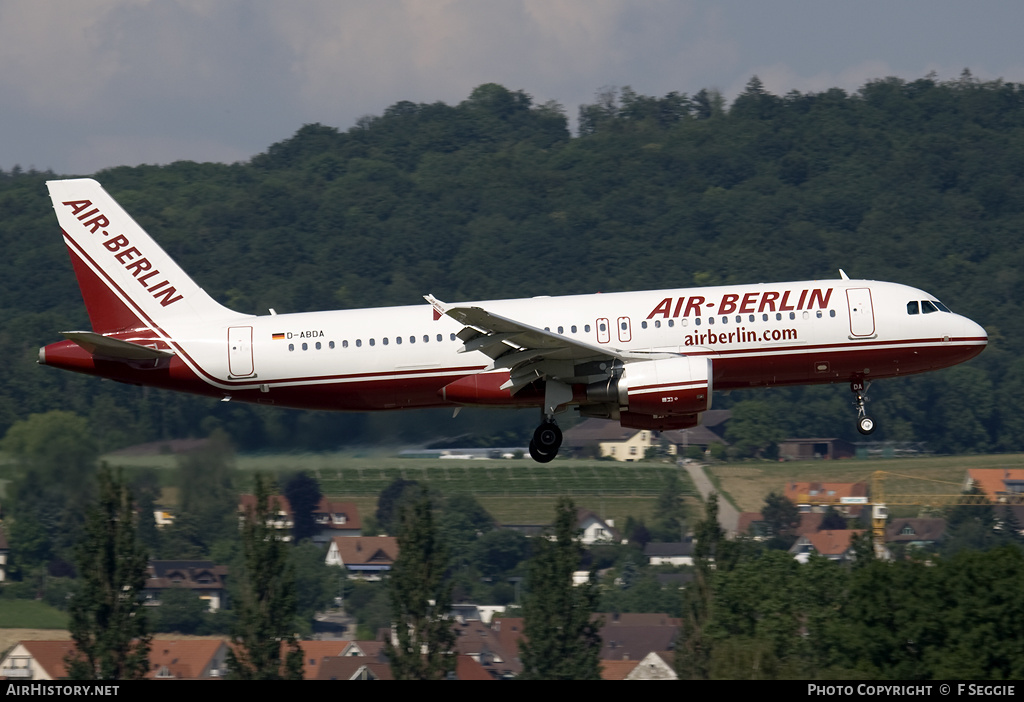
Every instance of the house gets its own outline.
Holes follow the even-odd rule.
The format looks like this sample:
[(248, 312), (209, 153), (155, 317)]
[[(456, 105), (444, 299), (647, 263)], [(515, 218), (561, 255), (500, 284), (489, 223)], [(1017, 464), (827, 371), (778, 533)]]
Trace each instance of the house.
[(805, 481), (801, 482), (793, 481), (786, 484), (784, 496), (796, 505), (801, 512), (825, 512), (831, 506), (843, 516), (849, 518), (860, 517), (865, 506), (870, 501), (867, 482), (843, 483), (835, 482)]
[(693, 554), (693, 543), (691, 539), (687, 541), (663, 543), (649, 542), (644, 549), (644, 554), (648, 559), (650, 565), (670, 565), (679, 566), (686, 565), (690, 566), (694, 565)]
[[(318, 533), (313, 538), (314, 543), (328, 544), (332, 538), (342, 536), (361, 536), (362, 529), (360, 516), (355, 503), (330, 500), (323, 496), (313, 511), (313, 518), (319, 529)], [(288, 500), (283, 496), (276, 495), (268, 497), (269, 511), (268, 523), (276, 529), (288, 533), (282, 536), (282, 540), (290, 541), (294, 522), (294, 513)], [(240, 518), (246, 514), (247, 510), (254, 509), (256, 502), (254, 495), (240, 495), (238, 509)]]
[(337, 657), (324, 657), (318, 666), (316, 677), (310, 679), (323, 680), (394, 680), (389, 663), (362, 657)]
[(325, 561), (327, 565), (345, 567), (350, 577), (366, 580), (380, 580), (385, 572), (390, 570), (399, 553), (397, 538), (384, 536), (368, 537), (332, 537)]
[(645, 457), (647, 448), (653, 445), (654, 433), (649, 430), (642, 430), (623, 427), (616, 421), (601, 419), (587, 419), (566, 430), (563, 435), (562, 451), (578, 457), (582, 456), (605, 457), (621, 461), (636, 461)]
[(966, 493), (976, 486), (982, 490), (994, 503), (1009, 504), (1024, 504), (1024, 469), (1014, 469), (998, 468), (996, 469), (968, 469), (963, 489)]
[(460, 656), (466, 656), (477, 664), (487, 675), (487, 679), (511, 679), (522, 673), (522, 665), (519, 659), (518, 637), (512, 636), (501, 637), (503, 623), (507, 629), (515, 626), (512, 620), (502, 620), (498, 619), (490, 627), (480, 621), (471, 621), (457, 622), (453, 628), (456, 635), (455, 650)]
[(861, 529), (854, 529), (850, 530), (825, 530), (807, 534), (800, 536), (788, 552), (804, 563), (811, 553), (815, 552), (831, 560), (838, 561), (845, 561), (852, 560), (853, 556), (852, 544), (854, 537), (866, 532)]
[(6, 574), (7, 560), (10, 550), (2, 523), (0, 523), (0, 584), (6, 580)]
[(629, 680), (678, 680), (674, 667), (674, 651), (653, 651), (636, 664), (636, 666), (622, 679)]
[(20, 641), (0, 662), (0, 676), (10, 680), (37, 681), (66, 679), (67, 675), (65, 660), (66, 656), (75, 650), (75, 642), (68, 640), (62, 641)]
[[(354, 642), (341, 640), (301, 640), (297, 642), (303, 657), (303, 679), (310, 680), (318, 678), (323, 659), (344, 655), (344, 651), (348, 649)], [(288, 653), (288, 646), (282, 642), (281, 651), (281, 660), (285, 660)]]
[(149, 562), (147, 569), (147, 578), (143, 592), (146, 606), (159, 606), (162, 594), (166, 589), (177, 588), (190, 590), (206, 603), (210, 612), (215, 612), (227, 606), (227, 586), (228, 566), (216, 565), (211, 561), (199, 560), (158, 560)]
[[(160, 680), (190, 680), (223, 678), (227, 672), (225, 666), (228, 648), (225, 641), (217, 639), (164, 640), (156, 639), (151, 642), (149, 657), (149, 668), (145, 678)], [(74, 641), (20, 641), (0, 662), (0, 676), (10, 680), (30, 680), (34, 681), (66, 679), (68, 674), (65, 662), (66, 657), (75, 651)]]
[(837, 438), (790, 438), (778, 443), (779, 458), (786, 460), (842, 459), (856, 457), (856, 447), (850, 442)]
[(190, 639), (188, 640), (152, 640), (150, 651), (150, 669), (145, 677), (149, 679), (185, 680), (216, 679), (226, 677), (226, 664), (228, 647), (225, 641), (217, 639)]
[(738, 519), (736, 533), (741, 536), (746, 536), (758, 541), (763, 541), (770, 536), (770, 526), (764, 520), (762, 513), (758, 512), (740, 512)]
[(577, 528), (582, 531), (580, 539), (583, 544), (590, 545), (597, 543), (621, 543), (622, 539), (621, 534), (615, 529), (613, 520), (604, 520), (592, 511), (581, 508), (577, 510)]
[(946, 527), (946, 520), (942, 518), (893, 518), (885, 527), (885, 543), (890, 544), (901, 544), (907, 547), (931, 548), (941, 543)]
[(663, 613), (613, 613), (601, 615), (605, 622), (600, 630), (603, 646), (600, 655), (601, 661), (620, 661), (624, 660), (641, 661), (652, 652), (672, 649), (680, 627), (680, 620)]

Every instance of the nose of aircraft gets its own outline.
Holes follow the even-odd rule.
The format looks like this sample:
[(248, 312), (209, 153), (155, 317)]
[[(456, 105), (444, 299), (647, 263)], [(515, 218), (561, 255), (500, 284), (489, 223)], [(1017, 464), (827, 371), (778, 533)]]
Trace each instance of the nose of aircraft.
[(980, 325), (967, 317), (962, 317), (961, 332), (965, 341), (973, 342), (977, 349), (974, 355), (978, 354), (986, 347), (988, 340), (988, 336), (987, 331)]

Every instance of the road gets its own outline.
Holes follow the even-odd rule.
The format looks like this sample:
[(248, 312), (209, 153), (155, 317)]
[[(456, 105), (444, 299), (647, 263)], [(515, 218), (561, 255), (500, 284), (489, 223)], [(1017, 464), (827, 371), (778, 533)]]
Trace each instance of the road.
[[(735, 538), (738, 529), (739, 511), (721, 496), (718, 502), (718, 522), (726, 534), (727, 538)], [(705, 503), (708, 497), (715, 489), (710, 479), (706, 474), (702, 465), (690, 463), (684, 466)]]

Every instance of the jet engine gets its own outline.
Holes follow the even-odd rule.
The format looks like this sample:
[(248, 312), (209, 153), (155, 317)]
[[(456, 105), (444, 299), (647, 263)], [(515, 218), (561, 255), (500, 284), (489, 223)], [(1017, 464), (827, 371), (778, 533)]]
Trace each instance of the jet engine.
[(620, 374), (587, 386), (587, 401), (594, 403), (606, 403), (616, 405), (621, 413), (627, 412), (632, 415), (675, 416), (696, 414), (710, 409), (712, 390), (712, 360), (706, 357), (679, 356), (670, 358), (627, 363), (622, 369)]

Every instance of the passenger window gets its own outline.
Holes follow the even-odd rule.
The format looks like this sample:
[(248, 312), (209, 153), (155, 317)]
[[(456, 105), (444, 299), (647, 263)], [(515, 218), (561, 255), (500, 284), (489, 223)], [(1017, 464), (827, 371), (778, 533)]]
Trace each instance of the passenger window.
[(557, 330), (558, 332), (558, 334), (564, 334), (564, 327), (562, 326), (558, 326)]
[(294, 344), (290, 343), (288, 346), (288, 350), (290, 351), (294, 351), (295, 349)]
[(572, 325), (571, 328), (571, 333), (576, 334), (577, 332), (577, 327), (576, 325)]
[(398, 336), (400, 337), (396, 337), (396, 344), (402, 344), (402, 337)]
[(921, 309), (923, 314), (927, 314), (936, 312), (939, 310), (929, 301), (926, 300), (921, 302)]
[(343, 340), (342, 345), (343, 348), (347, 348), (349, 347), (349, 343), (348, 340)]
[(667, 323), (670, 328), (674, 327), (674, 320), (670, 319)]
[(642, 329), (647, 329), (648, 325), (646, 321), (642, 321), (641, 325)]
[(375, 340), (376, 339), (372, 338), (370, 339), (369, 340), (369, 344), (371, 347), (375, 346)]
[(440, 342), (444, 339), (443, 338), (442, 334), (437, 334), (436, 336), (436, 340), (439, 342)]
[(836, 316), (836, 313), (834, 309), (833, 310), (829, 310), (829, 315), (832, 319), (833, 318)]
[(911, 301), (907, 303), (907, 313), (910, 315), (915, 315), (919, 314), (919, 305), (918, 301)]
[(315, 346), (316, 350), (321, 350), (322, 348), (321, 342), (316, 342)]
[(591, 330), (591, 328), (589, 324), (588, 324), (584, 326), (584, 331), (585, 333), (589, 333)]
[(451, 333), (450, 336), (450, 340), (452, 341), (456, 341), (456, 335), (455, 333)]
[(309, 350), (308, 349), (308, 343), (304, 342), (301, 346), (303, 351)]

